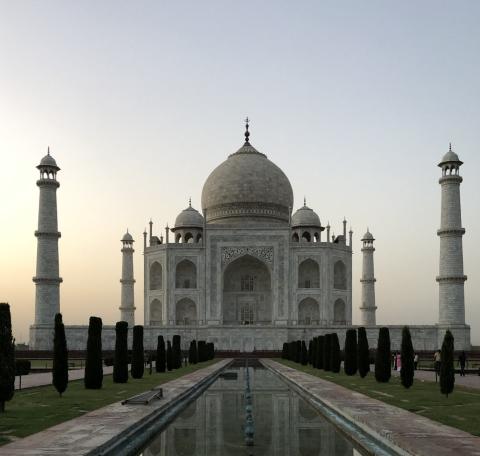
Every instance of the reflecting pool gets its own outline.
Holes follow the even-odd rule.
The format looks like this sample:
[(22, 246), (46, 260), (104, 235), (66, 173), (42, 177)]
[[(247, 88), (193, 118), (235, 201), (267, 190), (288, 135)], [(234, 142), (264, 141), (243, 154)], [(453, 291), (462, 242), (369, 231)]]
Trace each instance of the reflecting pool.
[[(313, 407), (292, 390), (277, 376), (267, 369), (256, 367), (227, 369), (227, 378), (219, 378), (200, 396), (179, 414), (139, 455), (144, 456), (250, 456), (309, 456), (330, 455), (355, 456), (360, 455), (352, 443), (329, 422)], [(254, 425), (254, 446), (246, 446), (244, 438), (245, 416), (245, 389), (247, 368), (249, 373), (252, 398)]]

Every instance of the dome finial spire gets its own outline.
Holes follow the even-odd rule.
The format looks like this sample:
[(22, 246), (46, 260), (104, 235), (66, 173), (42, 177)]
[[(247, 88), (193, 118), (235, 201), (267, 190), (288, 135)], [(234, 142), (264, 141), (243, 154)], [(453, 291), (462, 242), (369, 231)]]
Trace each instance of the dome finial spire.
[(250, 121), (248, 117), (246, 117), (245, 122), (245, 128), (246, 126), (245, 135), (245, 139), (246, 143), (249, 143), (249, 135), (250, 137), (249, 128), (249, 123)]
[(449, 144), (449, 152), (452, 152), (452, 146), (450, 141)]
[(50, 155), (50, 148), (48, 145), (47, 150), (47, 155)]
[(191, 207), (191, 197), (189, 197), (189, 207)]
[(304, 207), (306, 207), (306, 198), (304, 195)]

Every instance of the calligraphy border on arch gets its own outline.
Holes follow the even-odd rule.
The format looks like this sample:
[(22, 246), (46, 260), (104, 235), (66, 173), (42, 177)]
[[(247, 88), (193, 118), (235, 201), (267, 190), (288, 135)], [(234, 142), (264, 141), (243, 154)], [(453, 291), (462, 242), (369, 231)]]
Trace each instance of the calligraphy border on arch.
[(222, 247), (221, 255), (222, 265), (226, 265), (238, 258), (244, 255), (248, 254), (257, 258), (265, 262), (271, 266), (273, 265), (273, 259), (274, 251), (273, 247), (269, 246), (270, 247)]

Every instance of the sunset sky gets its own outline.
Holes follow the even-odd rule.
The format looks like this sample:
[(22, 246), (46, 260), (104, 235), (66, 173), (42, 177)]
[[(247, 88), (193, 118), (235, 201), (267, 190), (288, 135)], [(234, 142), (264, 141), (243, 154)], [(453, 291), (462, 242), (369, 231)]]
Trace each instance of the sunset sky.
[(142, 233), (151, 216), (158, 236), (192, 198), (192, 205), (199, 210), (202, 186), (210, 172), (243, 144), (244, 117), (251, 117), (251, 143), (281, 168), (291, 180), (297, 209), (304, 201), (339, 235), (344, 215), (354, 230), (353, 323), (359, 323), (361, 258), (360, 239), (368, 227), (374, 235), (378, 324), (435, 324), (438, 320), (438, 275), (440, 203), (439, 162), (450, 142), (465, 164), (461, 167), (464, 247), (466, 318), (472, 329), (472, 343), (480, 346), (480, 26), (480, 2), (476, 1), (260, 1), (138, 1), (0, 1), (0, 152), (2, 171), (0, 182), (0, 302), (10, 302), (16, 341), (28, 341), (28, 328), (34, 319), (34, 284), (38, 206), (37, 165), (49, 146), (60, 168), (58, 197), (60, 238), (61, 308), (66, 324), (86, 324), (90, 315), (100, 316), (107, 325), (119, 320), (121, 259), (121, 238), (128, 227), (135, 239), (136, 320), (143, 323), (143, 278)]

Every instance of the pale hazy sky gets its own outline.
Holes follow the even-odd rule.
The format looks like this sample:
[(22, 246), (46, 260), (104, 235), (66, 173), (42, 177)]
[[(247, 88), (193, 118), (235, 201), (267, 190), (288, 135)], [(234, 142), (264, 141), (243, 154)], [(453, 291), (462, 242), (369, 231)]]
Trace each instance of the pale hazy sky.
[(128, 226), (136, 241), (135, 261), (137, 321), (143, 320), (143, 270), (141, 234), (151, 216), (158, 235), (187, 206), (189, 197), (199, 210), (202, 186), (210, 171), (243, 143), (243, 117), (251, 117), (251, 143), (284, 170), (293, 185), (297, 209), (304, 199), (339, 234), (344, 215), (354, 229), (353, 323), (359, 323), (361, 257), (359, 239), (368, 226), (376, 238), (377, 322), (388, 324), (432, 324), (438, 320), (438, 239), (440, 192), (438, 163), (450, 143), (465, 163), (461, 170), (464, 240), (466, 313), (474, 344), (480, 344), (480, 216), (479, 212), (480, 78), (480, 1), (473, 1), (241, 1), (137, 2), (117, 1), (4, 1), (0, 2), (0, 152), (2, 171), (0, 182), (0, 301), (10, 302), (17, 341), (28, 340), (28, 327), (34, 320), (35, 236), (38, 208), (37, 165), (49, 146), (60, 167), (59, 209), (61, 289), (61, 309), (67, 324), (86, 324), (90, 315), (97, 315), (110, 324), (119, 319), (121, 257), (119, 240)]

